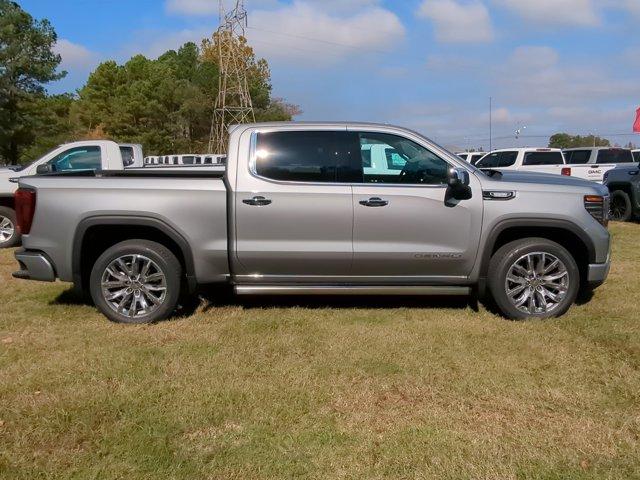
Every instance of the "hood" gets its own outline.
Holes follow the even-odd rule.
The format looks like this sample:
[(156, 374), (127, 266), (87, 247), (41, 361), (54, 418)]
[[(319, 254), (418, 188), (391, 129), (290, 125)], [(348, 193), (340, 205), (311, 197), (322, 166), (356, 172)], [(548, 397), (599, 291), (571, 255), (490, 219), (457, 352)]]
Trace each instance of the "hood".
[(518, 171), (503, 170), (498, 172), (494, 170), (495, 174), (487, 173), (492, 181), (500, 183), (511, 183), (554, 186), (583, 187), (586, 189), (594, 189), (598, 191), (603, 195), (608, 195), (608, 189), (597, 183), (575, 177), (545, 173)]

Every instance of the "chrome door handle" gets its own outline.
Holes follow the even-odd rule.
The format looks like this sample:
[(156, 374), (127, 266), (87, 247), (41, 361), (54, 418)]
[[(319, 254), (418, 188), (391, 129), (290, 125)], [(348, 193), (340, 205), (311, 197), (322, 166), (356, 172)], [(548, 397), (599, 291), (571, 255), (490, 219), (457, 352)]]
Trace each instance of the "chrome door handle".
[(367, 200), (363, 200), (359, 202), (361, 205), (369, 207), (382, 207), (386, 206), (390, 203), (389, 202), (378, 197), (373, 197)]
[(266, 198), (262, 196), (254, 196), (253, 198), (249, 199), (244, 199), (243, 202), (244, 203), (248, 205), (255, 206), (265, 206), (271, 204), (272, 202), (271, 200)]

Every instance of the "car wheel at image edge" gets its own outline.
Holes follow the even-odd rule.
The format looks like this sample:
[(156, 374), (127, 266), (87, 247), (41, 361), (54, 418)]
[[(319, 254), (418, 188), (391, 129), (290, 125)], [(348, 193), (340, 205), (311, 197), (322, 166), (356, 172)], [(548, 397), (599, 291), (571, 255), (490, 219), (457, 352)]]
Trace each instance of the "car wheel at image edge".
[(0, 248), (10, 248), (18, 245), (20, 241), (20, 235), (17, 229), (16, 216), (14, 210), (6, 207), (0, 207)]
[(163, 245), (148, 240), (128, 240), (112, 246), (97, 259), (92, 269), (90, 279), (90, 292), (94, 303), (99, 310), (113, 322), (132, 324), (150, 323), (168, 318), (175, 310), (180, 293), (182, 268), (175, 255)]
[(541, 238), (532, 238), (510, 242), (497, 250), (491, 258), (488, 274), (488, 285), (493, 299), (500, 310), (507, 318), (518, 320), (533, 318), (543, 319), (562, 316), (572, 306), (576, 299), (580, 284), (580, 275), (576, 261), (564, 247), (552, 241)]
[(628, 194), (621, 190), (617, 190), (611, 193), (610, 208), (610, 212), (611, 220), (625, 222), (629, 221), (632, 216), (632, 209), (631, 200)]

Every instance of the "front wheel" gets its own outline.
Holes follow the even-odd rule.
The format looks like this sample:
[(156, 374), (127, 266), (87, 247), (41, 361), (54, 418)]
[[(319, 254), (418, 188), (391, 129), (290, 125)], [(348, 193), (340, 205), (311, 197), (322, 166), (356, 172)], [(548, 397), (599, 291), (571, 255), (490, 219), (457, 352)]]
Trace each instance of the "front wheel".
[(173, 253), (161, 244), (145, 240), (128, 240), (112, 246), (99, 257), (93, 266), (90, 278), (90, 293), (96, 307), (110, 320), (120, 323), (149, 323), (165, 319), (171, 315), (176, 307), (180, 293), (181, 265)]
[(566, 313), (576, 299), (580, 284), (580, 274), (575, 260), (567, 250), (559, 244), (543, 238), (530, 238), (509, 243), (500, 248), (492, 257), (489, 269), (489, 288), (493, 298), (501, 312), (509, 319), (545, 318), (558, 317)]
[(619, 190), (612, 192), (610, 203), (610, 216), (611, 220), (625, 222), (630, 220), (632, 215), (632, 209), (631, 200), (629, 196), (626, 192)]

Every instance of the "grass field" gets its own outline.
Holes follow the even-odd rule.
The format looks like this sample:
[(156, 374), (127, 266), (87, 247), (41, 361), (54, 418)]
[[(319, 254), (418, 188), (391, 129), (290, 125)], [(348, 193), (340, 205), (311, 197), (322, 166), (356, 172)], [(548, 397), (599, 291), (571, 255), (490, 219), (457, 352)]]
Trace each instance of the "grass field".
[(468, 305), (465, 299), (358, 299), (206, 300), (193, 314), (151, 326), (123, 326), (110, 323), (93, 308), (76, 301), (66, 285), (14, 281), (9, 275), (15, 268), (11, 250), (0, 253), (0, 479), (50, 478), (143, 479), (389, 478), (488, 479), (640, 478), (640, 224), (613, 224), (614, 263), (610, 279), (587, 304), (574, 307), (564, 319), (513, 323)]

